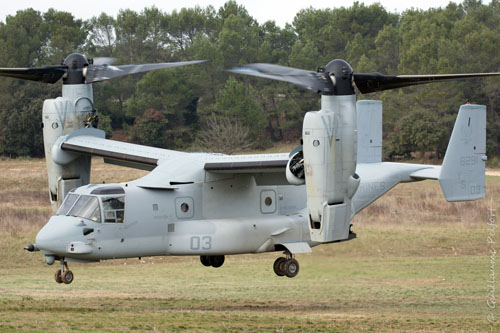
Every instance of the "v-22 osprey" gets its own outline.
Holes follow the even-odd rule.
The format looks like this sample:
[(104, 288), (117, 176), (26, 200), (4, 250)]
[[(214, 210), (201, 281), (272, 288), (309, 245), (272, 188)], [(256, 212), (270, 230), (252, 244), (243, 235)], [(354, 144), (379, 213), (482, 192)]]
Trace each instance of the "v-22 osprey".
[[(226, 155), (207, 153), (190, 153), (150, 147), (106, 139), (103, 130), (85, 126), (86, 116), (94, 110), (92, 83), (134, 73), (169, 67), (195, 64), (200, 61), (159, 64), (114, 66), (110, 59), (88, 59), (79, 53), (68, 56), (62, 65), (33, 68), (0, 68), (0, 75), (52, 83), (62, 78), (62, 97), (45, 100), (42, 115), (50, 200), (55, 213), (37, 235), (34, 243), (24, 249), (42, 252), (48, 265), (61, 262), (54, 279), (59, 283), (72, 283), (74, 275), (68, 268), (68, 262), (94, 262), (107, 259), (154, 256), (198, 256), (204, 266), (220, 267), (224, 262), (225, 255), (271, 252), (282, 252), (272, 267), (278, 276), (295, 277), (300, 270), (295, 254), (311, 252), (311, 248), (323, 244), (352, 240), (357, 236), (351, 229), (351, 221), (355, 215), (399, 183), (431, 179), (438, 180), (447, 201), (476, 200), (485, 196), (486, 126), (486, 107), (479, 105), (461, 105), (442, 166), (382, 162), (382, 105), (380, 101), (366, 100), (356, 101), (355, 88), (365, 93), (439, 81), (500, 75), (500, 73), (488, 73), (390, 76), (377, 73), (355, 73), (347, 62), (336, 58), (316, 72), (268, 64), (251, 64), (232, 69), (231, 72), (293, 83), (321, 94), (321, 111), (306, 112), (303, 122), (302, 144), (289, 154)], [(103, 157), (105, 162), (150, 171), (146, 176), (123, 184), (90, 184), (91, 156)]]

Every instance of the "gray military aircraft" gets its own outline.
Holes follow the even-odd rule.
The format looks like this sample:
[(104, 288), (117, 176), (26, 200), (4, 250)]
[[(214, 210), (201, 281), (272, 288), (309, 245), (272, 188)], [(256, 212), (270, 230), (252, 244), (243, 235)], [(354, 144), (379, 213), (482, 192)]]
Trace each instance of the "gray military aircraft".
[[(39, 232), (34, 243), (24, 248), (29, 251), (42, 251), (49, 266), (59, 259), (61, 267), (54, 276), (58, 283), (72, 283), (74, 274), (68, 269), (67, 261), (93, 262), (105, 259), (169, 255), (186, 256), (197, 255), (205, 266), (220, 267), (224, 262), (225, 255), (279, 251), (285, 253), (274, 262), (274, 272), (279, 276), (295, 277), (300, 269), (294, 254), (311, 252), (311, 248), (317, 245), (351, 240), (356, 237), (349, 224), (355, 215), (399, 183), (433, 179), (438, 180), (448, 201), (475, 200), (485, 196), (485, 107), (478, 105), (461, 105), (442, 166), (382, 162), (382, 104), (378, 101), (356, 101), (355, 87), (365, 93), (438, 81), (500, 75), (496, 73), (388, 76), (377, 73), (353, 73), (350, 65), (342, 60), (334, 60), (316, 72), (266, 64), (253, 64), (234, 69), (232, 72), (290, 82), (321, 93), (321, 111), (306, 112), (302, 132), (303, 144), (289, 154), (228, 155), (205, 153), (189, 153), (149, 147), (105, 139), (104, 131), (84, 125), (85, 118), (93, 108), (92, 82), (142, 71), (195, 63), (115, 66), (107, 64), (93, 64), (81, 54), (72, 54), (62, 65), (27, 69), (0, 69), (0, 75), (53, 83), (63, 77), (62, 97), (45, 100), (42, 113), (44, 142), (48, 174), (50, 200), (56, 213)], [(105, 162), (135, 168), (151, 170), (145, 177), (122, 184), (89, 184), (92, 156), (102, 156)]]

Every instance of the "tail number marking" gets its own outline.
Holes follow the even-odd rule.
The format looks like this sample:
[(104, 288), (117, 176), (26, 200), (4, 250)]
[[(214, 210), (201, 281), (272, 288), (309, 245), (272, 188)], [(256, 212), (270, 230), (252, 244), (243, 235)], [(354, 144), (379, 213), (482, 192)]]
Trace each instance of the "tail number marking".
[(464, 157), (460, 157), (460, 166), (473, 166), (477, 164), (477, 157), (475, 156), (462, 156)]
[(480, 195), (482, 193), (481, 188), (481, 186), (480, 185), (476, 185), (472, 184), (470, 187), (470, 194), (473, 195)]

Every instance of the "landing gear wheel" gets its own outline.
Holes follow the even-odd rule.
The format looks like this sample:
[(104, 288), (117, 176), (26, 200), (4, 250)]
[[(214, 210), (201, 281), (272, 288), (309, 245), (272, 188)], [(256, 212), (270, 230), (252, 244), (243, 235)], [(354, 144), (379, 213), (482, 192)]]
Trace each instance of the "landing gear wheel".
[(212, 267), (217, 268), (222, 266), (225, 260), (225, 256), (223, 255), (221, 256), (209, 256), (208, 259)]
[(276, 275), (280, 276), (284, 276), (285, 274), (285, 272), (283, 268), (284, 265), (282, 265), (286, 262), (286, 258), (282, 257), (280, 257), (276, 259), (273, 265), (273, 268)]
[(290, 278), (294, 277), (298, 274), (299, 270), (299, 266), (298, 261), (292, 258), (292, 259), (287, 260), (284, 265), (284, 268), (286, 276)]
[(210, 261), (208, 256), (200, 256), (200, 260), (202, 264), (203, 265), (209, 267), (207, 266), (211, 266)]
[(61, 272), (61, 270), (57, 270), (54, 276), (55, 280), (57, 283), (61, 283), (63, 282)]
[(64, 272), (61, 277), (62, 278), (62, 282), (66, 283), (64, 284), (70, 284), (73, 280), (73, 276), (74, 278), (72, 271), (68, 270), (64, 271)]

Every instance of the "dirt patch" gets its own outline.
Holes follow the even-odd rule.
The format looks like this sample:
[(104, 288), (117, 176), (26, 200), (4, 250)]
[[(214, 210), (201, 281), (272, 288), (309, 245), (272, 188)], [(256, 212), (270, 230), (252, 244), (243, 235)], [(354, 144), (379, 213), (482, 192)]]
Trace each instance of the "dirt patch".
[(493, 169), (495, 170), (490, 170), (486, 171), (486, 175), (489, 176), (500, 176), (500, 170), (498, 169)]

